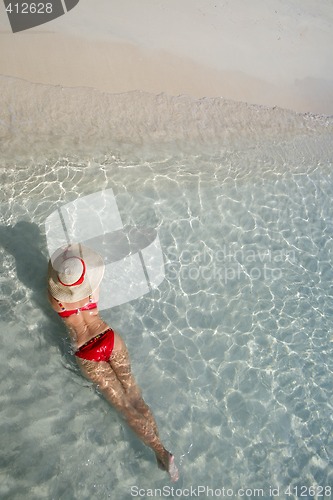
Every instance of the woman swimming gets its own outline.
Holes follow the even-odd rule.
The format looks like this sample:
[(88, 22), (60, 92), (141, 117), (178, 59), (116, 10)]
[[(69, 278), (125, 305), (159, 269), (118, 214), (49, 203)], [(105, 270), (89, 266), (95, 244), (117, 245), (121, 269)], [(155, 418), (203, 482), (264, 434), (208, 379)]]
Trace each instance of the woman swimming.
[(164, 448), (160, 440), (156, 422), (148, 406), (144, 401), (141, 395), (141, 391), (132, 375), (129, 356), (126, 346), (122, 338), (107, 325), (100, 316), (98, 310), (99, 286), (104, 273), (104, 264), (101, 256), (89, 248), (80, 244), (75, 244), (65, 249), (60, 249), (51, 257), (48, 270), (48, 287), (49, 297), (52, 307), (63, 319), (69, 331), (75, 350), (75, 355), (82, 372), (85, 376), (96, 384), (104, 396), (124, 417), (128, 424), (141, 440), (155, 452), (158, 466), (168, 472), (172, 481), (178, 481), (178, 471), (174, 461), (174, 456)]

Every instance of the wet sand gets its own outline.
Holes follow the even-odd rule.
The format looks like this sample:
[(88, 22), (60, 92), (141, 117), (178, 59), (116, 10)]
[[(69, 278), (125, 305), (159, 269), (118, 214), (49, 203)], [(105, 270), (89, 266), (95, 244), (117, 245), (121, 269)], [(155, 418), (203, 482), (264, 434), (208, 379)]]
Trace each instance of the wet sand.
[(106, 0), (99, 0), (98, 10), (92, 0), (82, 0), (74, 9), (55, 20), (32, 29), (13, 34), (6, 15), (0, 17), (0, 74), (38, 83), (68, 87), (88, 87), (112, 93), (120, 93), (140, 90), (155, 94), (186, 95), (197, 98), (217, 97), (267, 106), (276, 106), (302, 112), (331, 115), (333, 111), (333, 66), (331, 62), (331, 49), (333, 42), (333, 8), (328, 0), (321, 2), (320, 11), (315, 0), (287, 2), (257, 0), (245, 6), (241, 0), (221, 3), (199, 0), (170, 1), (167, 7), (150, 0), (143, 0), (139, 6), (132, 0), (125, 0), (119, 5), (112, 5)]

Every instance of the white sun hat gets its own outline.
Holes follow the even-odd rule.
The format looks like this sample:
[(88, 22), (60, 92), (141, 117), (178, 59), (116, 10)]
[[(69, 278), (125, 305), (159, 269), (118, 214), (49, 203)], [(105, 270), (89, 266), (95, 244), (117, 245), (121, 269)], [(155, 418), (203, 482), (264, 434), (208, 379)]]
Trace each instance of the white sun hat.
[(96, 252), (89, 248), (80, 244), (73, 244), (67, 247), (58, 249), (52, 256), (49, 262), (48, 273), (48, 285), (50, 294), (57, 300), (69, 303), (77, 302), (91, 295), (98, 287), (103, 277), (105, 267), (103, 262), (103, 258)]

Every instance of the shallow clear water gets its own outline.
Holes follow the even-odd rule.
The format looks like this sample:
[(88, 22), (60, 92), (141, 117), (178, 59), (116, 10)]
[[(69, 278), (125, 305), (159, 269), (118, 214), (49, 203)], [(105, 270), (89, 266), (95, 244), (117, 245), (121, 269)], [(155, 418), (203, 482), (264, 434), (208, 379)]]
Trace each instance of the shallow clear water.
[[(64, 326), (49, 308), (45, 296), (46, 258), (45, 220), (55, 208), (85, 195), (112, 187), (124, 225), (157, 227), (165, 262), (165, 279), (157, 289), (129, 303), (102, 312), (103, 317), (123, 336), (130, 350), (134, 373), (157, 419), (163, 441), (175, 454), (182, 475), (173, 493), (164, 489), (164, 496), (171, 498), (188, 497), (186, 488), (202, 486), (214, 489), (227, 488), (236, 495), (239, 488), (249, 489), (246, 498), (270, 498), (270, 487), (279, 488), (278, 498), (296, 498), (295, 489), (289, 497), (285, 491), (289, 485), (311, 495), (303, 486), (333, 486), (332, 409), (333, 366), (331, 325), (333, 313), (332, 261), (333, 239), (331, 123), (288, 113), (274, 125), (274, 111), (252, 107), (259, 121), (246, 121), (246, 105), (235, 104), (235, 112), (245, 111), (234, 118), (233, 135), (229, 142), (227, 124), (222, 143), (218, 131), (198, 144), (194, 131), (182, 129), (182, 136), (187, 135), (186, 148), (174, 138), (180, 123), (161, 128), (161, 147), (143, 130), (138, 154), (136, 135), (106, 148), (101, 155), (67, 153), (64, 149), (43, 159), (12, 153), (3, 160), (0, 240), (1, 264), (0, 434), (1, 498), (50, 498), (54, 499), (131, 498), (141, 487), (141, 498), (151, 497), (150, 489), (170, 487), (167, 476), (157, 469), (152, 452), (142, 445), (117, 415), (80, 374), (73, 359)], [(208, 124), (214, 121), (214, 101), (200, 103)], [(259, 123), (271, 115), (269, 138)], [(293, 134), (285, 133), (293, 119)], [(211, 492), (204, 491), (200, 498), (211, 498)], [(165, 106), (177, 106), (176, 98)], [(174, 141), (167, 146), (169, 133)]]

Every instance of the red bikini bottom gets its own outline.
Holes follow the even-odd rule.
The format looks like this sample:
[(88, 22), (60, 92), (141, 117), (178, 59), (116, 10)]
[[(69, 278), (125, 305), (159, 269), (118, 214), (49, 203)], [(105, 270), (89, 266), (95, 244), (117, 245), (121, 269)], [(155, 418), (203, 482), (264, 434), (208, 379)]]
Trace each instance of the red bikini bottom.
[(94, 337), (82, 346), (75, 352), (75, 356), (84, 359), (97, 362), (104, 361), (109, 361), (114, 345), (114, 331), (110, 328), (102, 333)]

